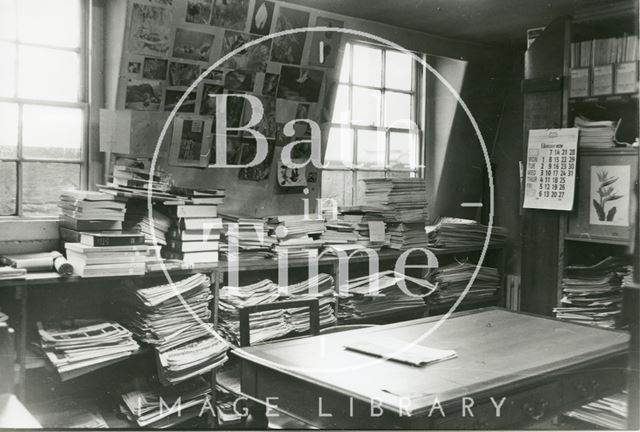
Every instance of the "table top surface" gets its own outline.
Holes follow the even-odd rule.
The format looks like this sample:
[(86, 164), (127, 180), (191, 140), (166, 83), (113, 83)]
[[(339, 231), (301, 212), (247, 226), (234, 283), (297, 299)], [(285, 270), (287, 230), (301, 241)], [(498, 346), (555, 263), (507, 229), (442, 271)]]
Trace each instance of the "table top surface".
[(0, 428), (23, 428), (32, 429), (41, 428), (40, 424), (13, 394), (0, 394)]
[(570, 370), (589, 363), (624, 353), (628, 346), (629, 336), (624, 332), (569, 323), (550, 318), (507, 311), (499, 308), (487, 308), (454, 314), (418, 344), (432, 348), (456, 350), (457, 358), (421, 367), (416, 367), (392, 361), (378, 360), (369, 356), (346, 350), (343, 346), (350, 342), (381, 337), (390, 337), (410, 342), (424, 335), (438, 323), (440, 317), (424, 318), (400, 323), (260, 345), (233, 352), (242, 359), (286, 374), (367, 402), (373, 398), (380, 401), (384, 407), (397, 410), (404, 399), (410, 398), (413, 413), (424, 411), (433, 404), (437, 395), (438, 401), (443, 404), (471, 394), (479, 394), (511, 385), (535, 380), (542, 376)]

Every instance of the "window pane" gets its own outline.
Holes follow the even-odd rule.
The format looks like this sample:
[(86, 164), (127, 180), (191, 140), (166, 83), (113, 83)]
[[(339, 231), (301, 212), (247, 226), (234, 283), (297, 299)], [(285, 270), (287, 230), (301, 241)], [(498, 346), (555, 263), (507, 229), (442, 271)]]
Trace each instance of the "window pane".
[(385, 171), (358, 171), (357, 174), (357, 180), (356, 203), (357, 205), (365, 204), (365, 194), (366, 188), (365, 183), (361, 180), (372, 178), (385, 178)]
[(16, 34), (16, 25), (17, 17), (16, 0), (0, 0), (0, 39), (6, 39), (15, 40)]
[(17, 158), (18, 127), (18, 105), (9, 103), (0, 103), (0, 158)]
[(19, 0), (19, 40), (23, 42), (73, 48), (79, 47), (80, 43), (81, 14), (79, 0)]
[(70, 159), (80, 159), (82, 154), (83, 132), (83, 114), (81, 109), (26, 105), (23, 109), (23, 156), (35, 158)]
[(344, 52), (340, 71), (339, 82), (345, 83), (349, 81), (349, 71), (351, 59), (351, 44), (345, 44)]
[(327, 149), (325, 155), (325, 160), (324, 165), (332, 167), (350, 167), (353, 163), (353, 130), (346, 128), (330, 128), (327, 144)]
[(80, 67), (78, 54), (73, 52), (26, 46), (21, 46), (19, 56), (19, 74), (18, 95), (22, 97), (36, 99), (68, 101), (78, 101), (80, 79)]
[(23, 163), (23, 203), (22, 207), (24, 216), (49, 216), (58, 214), (57, 205), (60, 193), (65, 190), (72, 189), (78, 189), (80, 184), (80, 165), (76, 164), (27, 162)]
[(0, 96), (5, 96), (10, 97), (15, 96), (15, 67), (16, 49), (13, 43), (0, 42)]
[(410, 129), (412, 124), (411, 119), (411, 95), (393, 92), (386, 92), (384, 96), (385, 102), (385, 121), (384, 125), (387, 127), (402, 128)]
[(385, 164), (385, 134), (383, 131), (361, 130), (357, 130), (357, 163), (359, 168), (384, 168)]
[(417, 134), (412, 133), (390, 132), (390, 143), (389, 166), (390, 169), (415, 169), (419, 166), (418, 157)]
[(353, 63), (354, 67), (353, 74), (353, 82), (356, 84), (381, 87), (382, 63), (382, 51), (376, 48), (360, 45), (354, 45), (353, 50)]
[(16, 166), (16, 162), (0, 162), (0, 215), (4, 216), (16, 214), (16, 198), (17, 194), (16, 191), (17, 185)]
[(349, 100), (348, 99), (349, 93), (348, 95), (349, 87), (346, 85), (338, 85), (333, 111), (332, 122), (335, 123), (348, 124), (350, 120)]
[(410, 55), (395, 51), (386, 51), (385, 68), (385, 86), (389, 88), (410, 91), (412, 88), (412, 79), (413, 59)]
[[(322, 197), (327, 198), (334, 199), (338, 206), (349, 206), (352, 204), (353, 186), (353, 173), (350, 171), (334, 171), (322, 170)], [(326, 207), (330, 207), (327, 202)]]
[(357, 87), (353, 87), (352, 106), (352, 123), (367, 126), (379, 126), (380, 122), (381, 106), (381, 92), (377, 90)]

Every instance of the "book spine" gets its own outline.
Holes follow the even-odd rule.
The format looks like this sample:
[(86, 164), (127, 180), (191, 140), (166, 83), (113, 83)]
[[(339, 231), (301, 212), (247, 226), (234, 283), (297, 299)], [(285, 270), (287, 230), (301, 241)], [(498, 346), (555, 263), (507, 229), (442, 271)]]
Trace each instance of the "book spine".
[(96, 236), (89, 236), (83, 235), (81, 238), (81, 243), (90, 246), (100, 247), (113, 246), (119, 246), (140, 245), (144, 244), (145, 239), (144, 236), (134, 236), (118, 237)]

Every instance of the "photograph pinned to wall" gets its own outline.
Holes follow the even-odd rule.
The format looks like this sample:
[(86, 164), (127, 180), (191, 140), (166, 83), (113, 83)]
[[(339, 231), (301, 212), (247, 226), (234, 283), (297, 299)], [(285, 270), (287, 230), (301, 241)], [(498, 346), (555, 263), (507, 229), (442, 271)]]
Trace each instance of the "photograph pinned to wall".
[(173, 56), (174, 57), (197, 61), (209, 61), (209, 56), (210, 50), (213, 44), (214, 36), (215, 35), (181, 28), (177, 28), (174, 41)]
[(200, 74), (200, 66), (196, 64), (170, 62), (169, 67), (168, 82), (170, 86), (179, 86), (188, 87), (197, 79)]
[(216, 110), (216, 100), (215, 95), (223, 93), (224, 89), (221, 85), (214, 83), (210, 83), (206, 82), (202, 84), (202, 98), (200, 106), (200, 115), (208, 115), (215, 116)]
[(248, 14), (249, 0), (214, 0), (210, 24), (214, 26), (237, 30), (244, 30), (247, 20)]
[(127, 63), (127, 74), (128, 78), (139, 78), (143, 77), (142, 74), (143, 57), (136, 55), (129, 55)]
[[(249, 167), (244, 167), (239, 170), (238, 177), (240, 180), (261, 181), (268, 179), (270, 174), (274, 153), (275, 146), (273, 140), (267, 140), (268, 148), (267, 154), (263, 161), (257, 165)], [(254, 140), (244, 140), (242, 144), (241, 158), (240, 159), (241, 164), (248, 164), (255, 158), (256, 152), (256, 144)]]
[(173, 122), (173, 130), (170, 155), (169, 160), (169, 164), (175, 166), (206, 167), (209, 161), (212, 144), (211, 125), (212, 121), (208, 119), (181, 117), (176, 117)]
[[(169, 111), (173, 110), (183, 95), (186, 89), (166, 89), (165, 93), (164, 104), (164, 111)], [(188, 94), (186, 99), (178, 109), (178, 112), (187, 113), (194, 113), (195, 111), (197, 95), (195, 91)]]
[[(315, 66), (327, 67), (331, 68), (335, 66), (340, 47), (341, 37), (341, 33), (332, 31), (325, 31), (323, 32), (314, 32), (313, 35), (309, 60), (309, 64)], [(317, 27), (341, 28), (345, 25), (343, 21), (322, 17), (317, 17), (315, 25)]]
[(614, 166), (616, 165), (604, 166), (595, 165), (590, 167), (590, 204), (589, 223), (593, 225), (612, 225), (628, 227), (630, 223), (629, 218), (629, 210), (631, 190), (629, 189), (630, 179), (630, 167), (627, 165)]
[(317, 183), (318, 173), (314, 171), (310, 171), (312, 172), (308, 172), (306, 177), (307, 179), (307, 183)]
[(266, 96), (276, 96), (278, 87), (279, 75), (271, 73), (266, 73), (264, 76), (262, 88), (262, 94)]
[(291, 66), (282, 66), (278, 89), (278, 98), (301, 101), (302, 102), (318, 102), (324, 73), (322, 71)]
[[(274, 39), (271, 60), (282, 63), (295, 64), (300, 64), (301, 62), (306, 36), (306, 32), (299, 32), (301, 33), (288, 34)], [(279, 32), (292, 29), (307, 27), (309, 20), (309, 13), (289, 8), (280, 7), (276, 21), (275, 32)]]
[(213, 0), (188, 0), (187, 4), (186, 15), (185, 21), (189, 23), (200, 24), (209, 24), (211, 19), (212, 9)]
[[(253, 128), (261, 133), (266, 137), (270, 139), (276, 139), (276, 99), (272, 97), (257, 95), (252, 95), (261, 100), (263, 109), (263, 115), (261, 121)], [(250, 103), (246, 102), (244, 108), (244, 121), (248, 122), (252, 115)]]
[[(280, 187), (286, 189), (293, 189), (303, 187), (307, 185), (306, 172), (306, 167), (296, 168), (291, 168), (284, 164), (280, 157), (278, 158), (277, 165), (277, 182)], [(301, 161), (296, 161), (292, 159), (293, 162), (303, 162)]]
[(270, 32), (274, 9), (274, 3), (270, 1), (260, 0), (256, 0), (251, 21), (250, 33), (262, 35), (266, 35)]
[(167, 72), (168, 60), (148, 57), (145, 57), (144, 59), (142, 71), (142, 77), (146, 79), (165, 80), (167, 76)]
[(162, 91), (162, 86), (161, 82), (153, 81), (148, 81), (130, 80), (127, 82), (125, 102), (125, 109), (144, 111), (155, 111), (159, 110), (160, 106)]
[[(237, 128), (241, 126), (243, 119), (244, 106), (246, 101), (245, 97), (234, 97), (233, 95), (244, 94), (241, 92), (231, 92), (227, 91), (228, 96), (226, 99), (227, 103), (226, 108), (226, 114), (227, 128)], [(238, 135), (240, 131), (229, 130), (228, 133), (230, 135)]]
[(234, 70), (236, 71), (231, 71), (225, 74), (224, 87), (228, 90), (235, 90), (248, 92), (252, 92), (253, 90), (255, 79), (255, 72), (239, 70)]
[[(220, 70), (212, 70), (202, 78), (205, 80), (208, 80), (217, 82), (218, 83), (222, 84), (224, 79), (224, 72)], [(208, 68), (209, 67), (202, 67), (201, 70), (200, 74), (201, 74), (205, 73)]]
[[(239, 165), (242, 149), (242, 143), (240, 137), (234, 136), (227, 136), (226, 139), (226, 165)], [(217, 160), (216, 151), (216, 145), (217, 141), (215, 137), (215, 125), (212, 130), (212, 133), (214, 137), (209, 163), (212, 164), (216, 164)]]
[(173, 4), (173, 0), (151, 0), (151, 2), (159, 5), (170, 6), (174, 5)]
[[(265, 71), (271, 47), (271, 41), (267, 40), (243, 50), (235, 54), (223, 63), (221, 67), (235, 70), (240, 69), (254, 71)], [(258, 36), (251, 35), (247, 33), (238, 32), (230, 30), (226, 30), (224, 36), (222, 54), (224, 56), (233, 51), (241, 47), (247, 43), (258, 38)]]
[(169, 53), (171, 32), (173, 17), (172, 10), (169, 8), (133, 3), (131, 11), (131, 16), (128, 45), (129, 51), (133, 53), (146, 55), (167, 56)]

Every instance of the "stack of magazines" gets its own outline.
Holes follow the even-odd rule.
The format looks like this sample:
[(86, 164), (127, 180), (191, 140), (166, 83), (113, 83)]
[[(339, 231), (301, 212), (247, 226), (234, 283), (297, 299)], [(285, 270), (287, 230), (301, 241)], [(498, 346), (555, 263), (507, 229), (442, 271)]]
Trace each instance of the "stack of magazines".
[(374, 178), (372, 179), (364, 179), (366, 188), (365, 193), (365, 205), (362, 207), (368, 212), (381, 214), (385, 221), (395, 223), (406, 222), (424, 223), (427, 219), (428, 215), (427, 210), (427, 200), (425, 180), (420, 178)]
[(222, 235), (224, 241), (220, 246), (220, 251), (222, 255), (228, 261), (236, 261), (248, 259), (259, 259), (271, 258), (273, 255), (271, 248), (275, 240), (268, 235), (266, 224), (264, 220), (259, 218), (249, 218), (237, 215), (223, 214), (224, 227)]
[(606, 430), (623, 430), (628, 429), (627, 421), (628, 405), (628, 395), (626, 393), (618, 393), (595, 401), (574, 410), (564, 413), (565, 416), (577, 419), (600, 427)]
[(389, 248), (403, 250), (414, 248), (422, 248), (427, 246), (427, 237), (424, 223), (410, 224), (401, 223), (399, 224), (394, 224), (389, 227), (390, 241)]
[(136, 230), (144, 234), (146, 243), (149, 244), (154, 244), (153, 240), (155, 235), (155, 242), (159, 245), (167, 245), (167, 240), (166, 235), (172, 223), (172, 219), (159, 209), (160, 205), (154, 204), (152, 208), (153, 223), (149, 216), (149, 211), (147, 201), (140, 199), (132, 199), (127, 202), (125, 217), (123, 224), (124, 229), (129, 230)]
[(39, 346), (56, 369), (63, 381), (88, 373), (127, 357), (139, 349), (138, 344), (133, 340), (131, 332), (115, 322), (103, 321), (75, 320), (63, 326), (44, 326), (38, 322), (38, 332), (40, 339)]
[[(220, 290), (219, 307), (220, 318), (219, 327), (222, 334), (231, 342), (239, 344), (240, 338), (239, 308), (276, 302), (280, 296), (278, 288), (272, 281), (266, 279), (254, 284), (237, 287), (225, 286)], [(289, 333), (294, 329), (285, 321), (285, 310), (272, 310), (250, 314), (249, 318), (250, 336), (250, 343), (253, 344), (280, 337)]]
[[(337, 319), (334, 313), (335, 302), (334, 293), (334, 280), (332, 276), (327, 274), (322, 273), (314, 277), (296, 284), (280, 287), (280, 298), (290, 300), (299, 300), (304, 299), (317, 298), (319, 302), (319, 321), (320, 327), (326, 327), (335, 324)], [(285, 320), (298, 332), (303, 332), (308, 331), (310, 327), (309, 314), (309, 308), (304, 307), (300, 308), (290, 308), (285, 311)]]
[(282, 215), (269, 217), (267, 223), (270, 235), (273, 240), (273, 249), (276, 256), (280, 256), (286, 254), (288, 258), (292, 259), (297, 258), (305, 258), (317, 256), (319, 249), (322, 245), (322, 241), (318, 239), (322, 233), (326, 230), (324, 219), (309, 218), (304, 215)]
[(622, 315), (622, 292), (621, 287), (624, 276), (630, 273), (627, 259), (620, 257), (608, 257), (593, 265), (574, 265), (565, 267), (565, 276), (562, 281), (562, 287), (563, 295), (560, 306), (554, 309), (557, 318), (579, 323), (590, 324), (607, 328), (615, 328), (620, 326)]
[[(468, 248), (481, 247), (484, 245), (489, 227), (472, 220), (459, 218), (444, 217), (437, 222), (437, 224), (425, 227), (428, 237), (428, 247), (436, 249)], [(505, 243), (507, 233), (505, 229), (494, 225), (492, 226), (490, 242), (491, 245), (499, 245)]]
[(615, 121), (604, 120), (600, 121), (592, 121), (581, 115), (577, 115), (574, 120), (574, 125), (579, 128), (579, 140), (578, 144), (580, 148), (607, 148), (614, 147), (616, 132), (621, 120)]
[(213, 298), (210, 288), (210, 279), (202, 274), (196, 274), (183, 280), (168, 284), (144, 288), (130, 287), (123, 287), (117, 301), (124, 325), (128, 327), (139, 340), (154, 346), (158, 358), (160, 380), (167, 383), (176, 383), (211, 370), (223, 364), (227, 359), (226, 351), (229, 345), (214, 330), (210, 322), (211, 312), (208, 304)]
[(451, 303), (457, 300), (469, 283), (474, 272), (478, 269), (478, 273), (464, 299), (467, 301), (472, 300), (491, 299), (495, 297), (500, 287), (500, 275), (497, 269), (468, 263), (456, 263), (444, 266), (436, 269), (429, 274), (428, 278), (432, 283), (437, 284), (438, 288), (434, 295), (430, 297), (429, 301), (433, 304), (444, 304)]
[[(347, 250), (360, 247), (367, 247), (371, 249), (378, 250), (383, 246), (388, 243), (388, 239), (386, 235), (386, 225), (381, 215), (376, 213), (369, 213), (363, 210), (363, 206), (353, 206), (351, 207), (341, 207), (339, 218), (326, 222), (327, 230), (321, 237), (326, 246), (334, 247), (342, 243), (359, 247), (347, 248)], [(339, 240), (344, 239), (348, 240), (353, 237), (353, 240), (348, 242)]]

